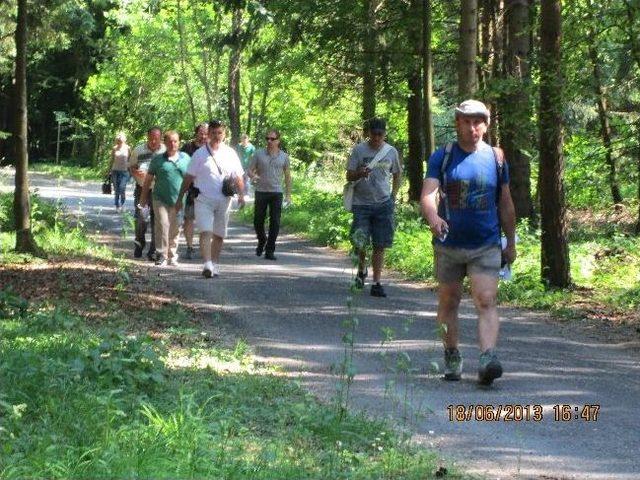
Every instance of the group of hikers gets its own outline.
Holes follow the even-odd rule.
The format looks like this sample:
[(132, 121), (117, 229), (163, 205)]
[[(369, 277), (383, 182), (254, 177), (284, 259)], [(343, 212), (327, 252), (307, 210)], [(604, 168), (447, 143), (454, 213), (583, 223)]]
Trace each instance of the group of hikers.
[[(243, 208), (250, 181), (255, 189), (254, 226), (257, 238), (256, 255), (274, 261), (283, 203), (291, 203), (291, 178), (289, 155), (280, 148), (281, 136), (277, 129), (268, 130), (265, 137), (266, 147), (256, 150), (245, 135), (235, 149), (225, 144), (226, 127), (220, 120), (196, 126), (195, 137), (180, 149), (180, 138), (176, 131), (152, 127), (147, 133), (147, 141), (129, 151), (123, 135), (118, 135), (113, 150), (112, 176), (115, 189), (116, 210), (121, 212), (128, 172), (135, 178), (136, 223), (134, 257), (141, 257), (145, 248), (147, 224), (151, 222), (151, 239), (147, 255), (160, 266), (178, 264), (177, 250), (180, 227), (179, 212), (184, 209), (184, 229), (187, 245), (186, 257), (192, 258), (194, 223), (200, 233), (200, 252), (204, 262), (202, 274), (205, 278), (220, 275), (219, 257), (226, 234), (232, 197), (237, 196), (238, 206)], [(422, 214), (433, 235), (434, 268), (439, 287), (437, 321), (444, 326), (444, 379), (454, 381), (461, 379), (463, 362), (458, 346), (458, 311), (465, 277), (469, 278), (473, 300), (478, 314), (478, 341), (480, 349), (478, 379), (480, 384), (489, 385), (502, 375), (502, 367), (496, 352), (499, 324), (496, 302), (499, 271), (504, 264), (510, 264), (516, 259), (515, 236), (515, 212), (509, 187), (509, 170), (501, 149), (488, 145), (483, 139), (490, 124), (490, 111), (481, 101), (467, 99), (455, 108), (456, 141), (439, 148), (430, 157), (421, 195)], [(353, 147), (346, 168), (346, 177), (352, 188), (351, 210), (353, 214), (351, 237), (359, 259), (353, 286), (363, 290), (368, 274), (366, 249), (371, 245), (372, 281), (369, 294), (374, 297), (387, 297), (381, 281), (385, 250), (393, 245), (395, 204), (402, 177), (402, 165), (397, 149), (386, 142), (386, 122), (379, 117), (365, 123), (365, 140)], [(269, 231), (265, 232), (267, 209), (269, 213)]]

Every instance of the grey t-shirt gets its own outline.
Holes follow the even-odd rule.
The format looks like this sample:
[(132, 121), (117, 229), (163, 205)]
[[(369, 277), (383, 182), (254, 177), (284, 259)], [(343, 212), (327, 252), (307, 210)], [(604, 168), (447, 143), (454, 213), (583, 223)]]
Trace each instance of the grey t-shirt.
[[(358, 181), (354, 188), (353, 205), (369, 205), (381, 203), (387, 201), (391, 194), (391, 186), (390, 182), (392, 175), (401, 172), (401, 167), (397, 150), (392, 146), (385, 155), (373, 168), (369, 176)], [(373, 160), (377, 152), (365, 141), (355, 146), (352, 151), (348, 163), (347, 170), (357, 170), (359, 167), (367, 165)]]
[(289, 167), (289, 157), (284, 151), (279, 150), (277, 154), (273, 156), (268, 153), (266, 149), (259, 149), (252, 155), (250, 163), (249, 170), (255, 168), (259, 178), (256, 183), (255, 190), (261, 192), (283, 192), (282, 184), (284, 169)]

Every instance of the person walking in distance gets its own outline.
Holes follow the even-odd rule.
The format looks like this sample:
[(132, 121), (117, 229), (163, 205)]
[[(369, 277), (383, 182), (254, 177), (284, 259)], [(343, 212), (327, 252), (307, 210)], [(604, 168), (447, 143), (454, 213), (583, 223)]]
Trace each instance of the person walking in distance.
[[(143, 210), (137, 207), (139, 204), (143, 185), (150, 161), (154, 155), (164, 153), (166, 149), (162, 141), (162, 132), (159, 127), (153, 126), (147, 132), (147, 141), (138, 145), (132, 150), (129, 162), (129, 171), (134, 178), (136, 183), (134, 191), (134, 201), (136, 206), (134, 218), (135, 218), (135, 240), (134, 257), (139, 259), (142, 255), (146, 244), (146, 233), (148, 224), (151, 223), (151, 234), (150, 245), (147, 254), (148, 260), (155, 260), (154, 218), (153, 201), (149, 199), (149, 222)], [(153, 188), (153, 182), (150, 187)]]
[[(249, 166), (248, 175), (255, 184), (254, 227), (258, 242), (256, 249), (256, 255), (261, 256), (264, 250), (266, 260), (276, 260), (275, 254), (276, 242), (279, 231), (283, 199), (283, 191), (282, 184), (283, 176), (285, 187), (284, 200), (287, 204), (291, 203), (291, 180), (289, 156), (280, 147), (281, 136), (278, 130), (272, 129), (267, 132), (265, 139), (268, 147), (256, 151), (252, 158)], [(268, 237), (265, 233), (265, 222), (267, 210), (269, 210), (269, 226)]]
[(181, 185), (191, 158), (185, 153), (178, 150), (180, 140), (177, 131), (168, 130), (164, 135), (165, 152), (154, 156), (150, 163), (142, 189), (140, 203), (144, 208), (148, 202), (152, 183), (156, 184), (153, 190), (153, 200), (155, 212), (155, 244), (158, 249), (156, 261), (156, 265), (161, 266), (170, 265), (174, 266), (178, 265), (178, 256), (177, 252), (180, 227), (176, 205)]
[(111, 177), (114, 188), (114, 198), (116, 213), (122, 212), (126, 197), (126, 186), (129, 180), (128, 163), (130, 152), (130, 147), (126, 143), (126, 137), (124, 133), (117, 133), (115, 140), (116, 142), (111, 151)]
[[(478, 340), (480, 349), (478, 380), (481, 385), (489, 385), (504, 373), (496, 352), (499, 327), (499, 320), (496, 304), (498, 276), (502, 261), (512, 263), (516, 258), (515, 235), (515, 213), (509, 186), (509, 171), (501, 149), (493, 148), (483, 141), (490, 119), (489, 110), (481, 101), (467, 99), (454, 110), (457, 141), (439, 149), (431, 155), (421, 195), (422, 212), (433, 235), (434, 261), (435, 273), (438, 283), (438, 302), (437, 321), (444, 326), (444, 380), (457, 380), (461, 378), (463, 363), (458, 347), (458, 311), (465, 276), (469, 277), (472, 295), (478, 318)], [(500, 229), (506, 235), (506, 249), (501, 251)]]
[(250, 160), (256, 150), (255, 146), (251, 143), (247, 134), (242, 134), (240, 137), (240, 141), (236, 148), (239, 157), (243, 168), (245, 172), (243, 180), (245, 185), (244, 192), (245, 196), (249, 194), (249, 184), (248, 171)]
[(228, 192), (223, 190), (223, 186), (233, 184), (238, 195), (238, 204), (244, 206), (244, 198), (242, 193), (244, 186), (242, 178), (244, 173), (235, 150), (224, 143), (226, 133), (224, 124), (218, 120), (212, 120), (209, 124), (209, 137), (207, 143), (196, 151), (193, 156), (181, 188), (177, 204), (178, 211), (182, 208), (182, 202), (185, 193), (192, 184), (197, 188), (198, 194), (195, 200), (195, 221), (200, 233), (200, 249), (204, 264), (202, 273), (205, 278), (209, 278), (220, 275), (219, 259), (224, 240), (226, 235), (232, 196)]
[[(193, 188), (190, 188), (187, 193), (184, 209), (184, 213), (183, 230), (187, 246), (185, 258), (192, 259), (195, 252), (193, 246), (195, 211), (194, 212), (195, 192)], [(198, 124), (195, 128), (195, 135), (194, 139), (186, 143), (181, 150), (186, 153), (191, 157), (195, 152), (207, 142), (208, 136), (208, 126), (206, 122)]]
[(351, 182), (357, 182), (354, 187), (352, 212), (353, 216), (351, 231), (352, 242), (358, 255), (358, 268), (355, 283), (357, 288), (363, 288), (368, 272), (366, 261), (366, 248), (371, 241), (373, 248), (372, 258), (373, 278), (370, 294), (375, 297), (387, 297), (384, 289), (380, 282), (384, 258), (384, 250), (392, 246), (394, 233), (394, 211), (395, 199), (401, 183), (401, 165), (398, 152), (394, 147), (385, 142), (386, 132), (386, 122), (378, 117), (368, 121), (367, 130), (368, 138), (354, 147), (348, 161), (346, 179)]

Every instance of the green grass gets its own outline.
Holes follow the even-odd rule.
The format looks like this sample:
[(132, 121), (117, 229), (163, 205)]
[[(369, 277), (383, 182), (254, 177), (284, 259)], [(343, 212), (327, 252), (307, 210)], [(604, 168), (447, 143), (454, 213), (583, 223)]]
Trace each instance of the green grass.
[[(203, 327), (211, 322), (196, 321), (192, 313), (173, 301), (153, 311), (135, 302), (121, 303), (141, 287), (130, 289), (131, 275), (121, 268), (114, 279), (114, 295), (100, 305), (75, 304), (64, 288), (49, 288), (50, 296), (40, 303), (30, 305), (6, 287), (0, 294), (0, 478), (133, 478), (320, 479), (430, 479), (442, 463), (434, 453), (410, 444), (405, 436), (386, 423), (347, 413), (337, 406), (321, 404), (293, 381), (254, 364), (247, 344), (240, 340), (229, 346)], [(34, 197), (33, 227), (37, 239), (46, 251), (63, 257), (91, 256), (97, 249), (79, 228), (69, 228), (62, 219), (63, 211)], [(3, 261), (40, 262), (44, 259), (8, 256), (10, 233), (1, 234)], [(10, 225), (10, 197), (0, 197), (3, 230)], [(64, 286), (65, 277), (62, 271), (57, 281)], [(462, 478), (450, 470), (447, 478)]]
[[(82, 318), (60, 308), (29, 306), (16, 296), (3, 290), (0, 294), (0, 364), (4, 365), (0, 382), (0, 478), (94, 478), (98, 477), (284, 479), (309, 479), (428, 478), (438, 468), (434, 454), (409, 445), (387, 425), (357, 416), (340, 417), (333, 407), (322, 405), (292, 382), (254, 366), (241, 343), (233, 350), (202, 341), (202, 333), (189, 326), (188, 315), (174, 307), (175, 323), (183, 326), (167, 333), (162, 341), (110, 329), (108, 318), (100, 329), (93, 328)], [(172, 323), (165, 310), (163, 320)], [(179, 338), (180, 349), (173, 348)]]
[[(603, 307), (611, 311), (606, 314), (636, 314), (640, 306), (640, 238), (629, 235), (616, 226), (608, 225), (597, 227), (590, 224), (572, 226), (569, 245), (573, 288), (564, 290), (547, 289), (540, 280), (540, 245), (539, 232), (531, 232), (525, 224), (518, 227), (519, 243), (517, 260), (513, 267), (513, 281), (500, 283), (499, 292), (500, 299), (515, 306), (544, 309), (563, 315), (579, 316), (585, 307), (594, 308)], [(305, 176), (294, 181), (293, 205), (282, 214), (282, 227), (289, 231), (302, 233), (319, 244), (350, 250), (349, 229), (352, 216), (342, 208), (341, 196), (336, 186), (331, 189), (324, 184), (319, 189), (313, 177)], [(411, 278), (428, 282), (433, 280), (433, 252), (430, 232), (421, 220), (416, 206), (400, 205), (396, 211), (396, 233), (393, 247), (386, 252), (385, 265)], [(245, 222), (251, 222), (253, 210), (249, 207), (238, 214)]]
[(100, 181), (104, 180), (106, 173), (105, 167), (103, 166), (94, 167), (86, 166), (80, 166), (76, 164), (71, 160), (63, 160), (60, 164), (50, 163), (36, 163), (30, 164), (29, 168), (34, 171), (48, 174), (61, 179), (69, 179), (81, 181), (86, 181), (93, 180)]
[[(35, 193), (31, 195), (31, 220), (32, 230), (36, 242), (46, 256), (74, 255), (83, 256), (91, 255), (103, 259), (113, 258), (113, 254), (108, 248), (97, 245), (89, 239), (80, 224), (72, 228), (64, 219), (65, 212), (62, 205), (50, 203), (40, 199)], [(12, 251), (15, 246), (15, 228), (13, 220), (13, 193), (5, 193), (0, 195), (0, 264), (30, 261), (32, 256), (21, 254), (17, 254)]]

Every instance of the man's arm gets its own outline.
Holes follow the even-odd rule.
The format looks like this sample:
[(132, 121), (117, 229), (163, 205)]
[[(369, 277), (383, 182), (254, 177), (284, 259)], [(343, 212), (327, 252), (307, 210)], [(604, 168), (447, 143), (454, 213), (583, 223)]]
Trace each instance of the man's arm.
[(284, 169), (285, 191), (285, 201), (286, 201), (290, 203), (291, 202), (292, 180), (289, 165), (285, 165)]
[(154, 174), (148, 172), (145, 177), (144, 182), (142, 188), (140, 199), (140, 205), (144, 207), (148, 205), (148, 200), (149, 194), (154, 177)]
[(507, 239), (507, 245), (504, 251), (504, 255), (507, 263), (513, 263), (517, 256), (515, 241), (515, 232), (516, 222), (515, 209), (510, 191), (509, 183), (502, 185), (500, 193), (499, 206), (498, 213), (499, 211), (500, 223), (501, 227)]
[(391, 193), (394, 200), (397, 196), (397, 194), (401, 185), (402, 177), (401, 171), (396, 173), (393, 173), (392, 178), (392, 191)]
[(184, 195), (189, 188), (192, 184), (195, 177), (187, 173), (183, 178), (183, 179), (176, 204), (176, 208), (179, 212), (183, 206), (183, 199)]
[(424, 179), (420, 202), (421, 204), (422, 215), (429, 225), (430, 229), (434, 236), (441, 237), (449, 228), (445, 220), (438, 215), (437, 206), (437, 196), (440, 183), (438, 179), (428, 177)]

